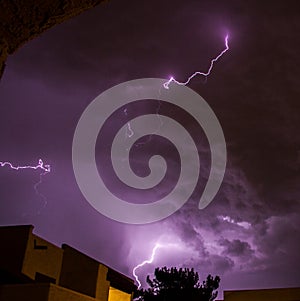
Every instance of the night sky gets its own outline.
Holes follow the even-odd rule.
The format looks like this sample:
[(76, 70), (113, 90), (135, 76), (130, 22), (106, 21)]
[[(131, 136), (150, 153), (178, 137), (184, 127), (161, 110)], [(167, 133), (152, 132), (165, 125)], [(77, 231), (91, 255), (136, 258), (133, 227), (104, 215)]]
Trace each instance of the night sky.
[[(300, 90), (299, 86), (300, 70), (299, 10), (297, 1), (175, 1), (130, 1), (112, 0), (105, 5), (101, 5), (49, 30), (24, 46), (9, 58), (0, 85), (0, 135), (1, 139), (0, 160), (22, 165), (36, 164), (40, 157), (52, 167), (51, 173), (44, 176), (38, 191), (44, 196), (36, 194), (33, 185), (39, 181), (39, 171), (27, 170), (15, 171), (5, 167), (0, 168), (0, 225), (33, 224), (35, 233), (58, 245), (66, 243), (131, 277), (132, 267), (150, 257), (152, 249), (158, 241), (167, 245), (158, 251), (155, 262), (137, 271), (142, 280), (159, 265), (195, 267), (203, 280), (209, 273), (221, 276), (221, 289), (238, 289), (300, 286), (300, 134)], [(216, 64), (207, 80), (200, 76), (193, 79), (189, 86), (203, 97), (214, 111), (222, 126), (227, 144), (228, 159), (224, 181), (214, 201), (204, 210), (197, 210), (197, 199), (192, 197), (178, 212), (162, 221), (146, 225), (128, 225), (113, 221), (97, 212), (83, 197), (76, 182), (72, 166), (72, 140), (77, 123), (86, 106), (99, 94), (119, 83), (139, 78), (169, 78), (172, 74), (178, 81), (183, 81), (194, 72), (207, 70), (211, 59), (224, 50), (224, 36), (229, 33), (229, 50)], [(206, 178), (209, 165), (208, 145), (201, 146), (204, 156), (202, 181)]]

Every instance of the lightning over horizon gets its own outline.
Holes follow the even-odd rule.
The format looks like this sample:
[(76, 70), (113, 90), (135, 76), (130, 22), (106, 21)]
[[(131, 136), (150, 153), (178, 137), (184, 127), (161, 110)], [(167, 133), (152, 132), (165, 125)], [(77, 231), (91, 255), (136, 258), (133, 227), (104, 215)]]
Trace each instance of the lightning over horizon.
[(177, 81), (174, 77), (171, 76), (169, 80), (163, 84), (163, 85), (165, 89), (169, 89), (169, 86), (171, 82), (173, 82), (179, 85), (187, 85), (194, 77), (198, 75), (202, 75), (206, 77), (210, 74), (213, 68), (215, 62), (219, 60), (229, 49), (228, 41), (229, 37), (228, 33), (225, 37), (225, 49), (220, 52), (219, 55), (211, 60), (210, 65), (207, 72), (197, 71), (195, 72), (190, 76), (188, 78), (185, 82), (181, 82)]
[(43, 173), (47, 173), (51, 171), (51, 169), (50, 165), (44, 163), (42, 159), (39, 159), (38, 162), (38, 164), (34, 166), (30, 165), (18, 166), (13, 165), (11, 162), (7, 161), (0, 161), (0, 166), (3, 167), (7, 166), (11, 169), (15, 170), (28, 169), (35, 169), (33, 170), (41, 169), (45, 172)]
[[(229, 35), (228, 33), (225, 37), (224, 44), (225, 42), (225, 48), (214, 58), (211, 61), (208, 69), (207, 72), (197, 71), (195, 72), (190, 76), (188, 78), (185, 82), (180, 82), (176, 80), (172, 75), (169, 80), (163, 84), (164, 89), (169, 89), (169, 85), (173, 82), (179, 85), (183, 85), (186, 86), (195, 76), (200, 75), (204, 76), (207, 78), (210, 74), (214, 66), (214, 63), (218, 61), (229, 49), (229, 42), (228, 44), (229, 39)], [(127, 126), (125, 135), (127, 138), (131, 138), (134, 134), (130, 121), (128, 123), (127, 121)], [(157, 111), (157, 115), (159, 118), (159, 113), (158, 113), (160, 106), (160, 101), (158, 107)], [(128, 115), (127, 108), (124, 111), (124, 112), (126, 116)], [(150, 138), (151, 140), (151, 135)]]
[(46, 197), (38, 190), (38, 186), (42, 183), (42, 177), (51, 172), (51, 168), (49, 164), (44, 164), (43, 160), (41, 159), (39, 159), (37, 165), (26, 165), (22, 166), (16, 165), (16, 166), (11, 163), (12, 162), (6, 161), (0, 161), (0, 167), (3, 167), (8, 166), (8, 168), (18, 171), (18, 170), (31, 169), (36, 170), (40, 169), (41, 171), (41, 173), (39, 175), (39, 181), (36, 183), (35, 183), (33, 187), (37, 195), (41, 197), (44, 201), (46, 206), (47, 200), (46, 202)]
[(138, 289), (140, 289), (141, 285), (141, 283), (136, 273), (136, 271), (137, 269), (142, 267), (147, 264), (151, 264), (154, 260), (156, 253), (157, 250), (162, 247), (161, 245), (157, 243), (154, 247), (152, 251), (150, 259), (145, 260), (141, 263), (135, 266), (133, 269), (132, 273), (135, 278), (137, 283), (138, 283)]
[(132, 273), (138, 284), (138, 288), (139, 290), (142, 285), (137, 274), (136, 273), (137, 269), (138, 269), (146, 265), (147, 264), (152, 264), (157, 254), (158, 249), (166, 248), (170, 248), (174, 249), (175, 247), (178, 251), (178, 247), (180, 249), (179, 245), (176, 243), (165, 243), (167, 244), (156, 243), (152, 250), (150, 258), (145, 260), (133, 268)]

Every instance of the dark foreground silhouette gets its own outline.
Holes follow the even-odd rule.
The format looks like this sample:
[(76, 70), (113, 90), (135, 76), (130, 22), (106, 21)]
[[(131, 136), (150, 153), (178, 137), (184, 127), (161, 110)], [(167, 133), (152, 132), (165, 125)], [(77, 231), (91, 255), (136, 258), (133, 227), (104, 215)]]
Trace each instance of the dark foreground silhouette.
[(178, 269), (173, 267), (171, 268), (164, 267), (162, 268), (156, 268), (154, 274), (154, 278), (152, 279), (147, 275), (147, 283), (149, 284), (150, 288), (146, 290), (136, 290), (134, 298), (135, 300), (150, 301), (212, 301), (217, 297), (217, 293), (216, 289), (219, 287), (220, 277), (218, 276), (213, 277), (210, 275), (207, 276), (206, 280), (201, 283), (199, 281), (199, 274), (193, 270), (195, 269), (182, 268)]

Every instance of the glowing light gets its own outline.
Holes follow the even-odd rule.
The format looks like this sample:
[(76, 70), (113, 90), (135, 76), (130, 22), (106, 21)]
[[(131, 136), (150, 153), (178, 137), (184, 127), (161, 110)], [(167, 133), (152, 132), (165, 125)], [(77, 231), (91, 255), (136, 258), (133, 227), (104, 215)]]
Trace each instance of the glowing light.
[(46, 203), (46, 199), (45, 196), (41, 193), (39, 192), (38, 187), (42, 182), (42, 177), (48, 173), (50, 173), (51, 169), (50, 165), (46, 164), (45, 165), (41, 158), (39, 160), (37, 165), (14, 166), (11, 162), (5, 161), (6, 162), (0, 161), (0, 167), (3, 167), (8, 166), (10, 169), (17, 170), (31, 169), (36, 170), (40, 169), (42, 171), (40, 174), (39, 181), (35, 184), (34, 185), (34, 189), (37, 195), (38, 195), (43, 198), (43, 199)]
[(150, 259), (148, 259), (139, 264), (133, 268), (133, 273), (132, 271), (134, 278), (135, 276), (136, 281), (138, 284), (138, 290), (141, 286), (141, 283), (136, 273), (136, 270), (142, 267), (147, 264), (151, 264), (154, 260), (156, 253), (157, 250), (162, 247), (161, 245), (157, 243), (154, 247), (152, 251), (152, 253)]
[(228, 216), (218, 216), (218, 218), (229, 223), (237, 225), (246, 229), (249, 229), (251, 226), (251, 224), (245, 221), (239, 222), (235, 221), (235, 220)]
[(2, 167), (7, 166), (12, 169), (16, 170), (27, 169), (32, 169), (36, 170), (39, 169), (43, 170), (43, 172), (44, 174), (50, 172), (50, 165), (47, 165), (43, 163), (42, 159), (39, 159), (38, 164), (38, 165), (33, 166), (29, 165), (21, 166), (15, 166), (10, 162), (6, 161), (4, 162), (0, 161), (0, 166)]
[(210, 74), (213, 68), (215, 62), (219, 60), (229, 49), (228, 41), (229, 37), (230, 36), (226, 35), (225, 40), (225, 48), (218, 56), (211, 60), (211, 62), (208, 71), (206, 72), (197, 71), (190, 76), (185, 82), (181, 82), (177, 81), (174, 77), (172, 77), (166, 82), (163, 85), (165, 89), (169, 89), (169, 86), (171, 82), (173, 82), (179, 85), (187, 85), (191, 80), (193, 78), (198, 75), (202, 75), (206, 77)]

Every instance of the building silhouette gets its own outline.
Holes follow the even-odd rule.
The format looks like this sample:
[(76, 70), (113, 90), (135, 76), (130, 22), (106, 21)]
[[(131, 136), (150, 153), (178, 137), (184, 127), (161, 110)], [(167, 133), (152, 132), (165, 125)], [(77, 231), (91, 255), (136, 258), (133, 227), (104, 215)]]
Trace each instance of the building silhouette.
[(7, 301), (131, 301), (135, 287), (133, 280), (73, 248), (65, 244), (60, 248), (32, 233), (34, 227), (30, 225), (24, 225), (20, 226), (10, 226), (0, 227), (0, 300)]
[(224, 301), (300, 301), (300, 288), (277, 288), (273, 289), (269, 289), (247, 290), (240, 290), (224, 291)]
[[(30, 225), (10, 226), (0, 227), (0, 301), (132, 301), (135, 286), (133, 280), (73, 248), (65, 244), (60, 248), (32, 233), (34, 227)], [(241, 290), (224, 291), (224, 301), (300, 301), (300, 288), (279, 288), (275, 289)]]

